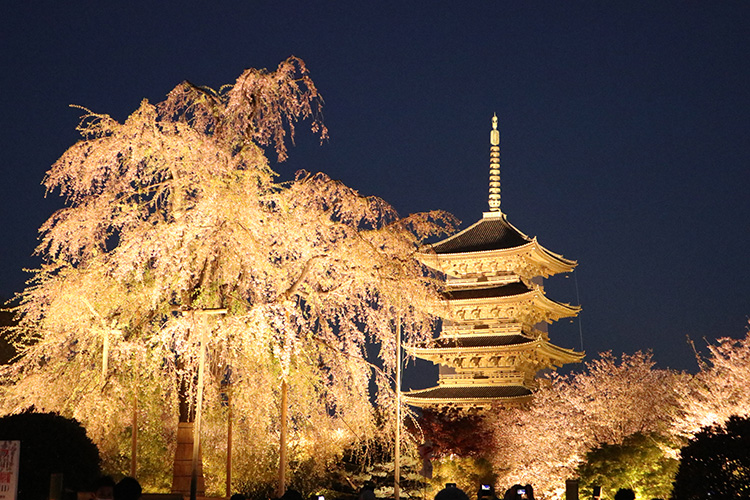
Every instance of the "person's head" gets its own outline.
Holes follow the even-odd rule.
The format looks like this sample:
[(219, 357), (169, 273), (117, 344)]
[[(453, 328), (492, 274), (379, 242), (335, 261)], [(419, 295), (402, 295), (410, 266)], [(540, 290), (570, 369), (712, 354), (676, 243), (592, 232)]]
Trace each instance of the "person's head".
[(95, 498), (101, 500), (109, 500), (113, 499), (115, 483), (111, 476), (100, 476), (94, 483), (92, 488), (94, 493)]
[(302, 494), (298, 491), (292, 488), (290, 488), (285, 491), (280, 500), (303, 500)]
[(245, 496), (243, 494), (239, 493), (234, 493), (230, 498), (230, 500), (246, 500)]
[(129, 477), (124, 477), (121, 481), (116, 484), (114, 488), (114, 500), (137, 500), (141, 497), (142, 491), (140, 484), (135, 478)]
[(631, 489), (619, 489), (615, 495), (613, 500), (635, 500), (635, 494), (633, 490)]
[(469, 499), (465, 492), (456, 486), (455, 483), (448, 483), (445, 488), (438, 492), (435, 497), (435, 500), (469, 500)]
[(525, 495), (524, 499), (525, 498), (530, 500), (534, 500), (534, 495), (533, 488), (531, 484), (526, 484), (524, 487)]

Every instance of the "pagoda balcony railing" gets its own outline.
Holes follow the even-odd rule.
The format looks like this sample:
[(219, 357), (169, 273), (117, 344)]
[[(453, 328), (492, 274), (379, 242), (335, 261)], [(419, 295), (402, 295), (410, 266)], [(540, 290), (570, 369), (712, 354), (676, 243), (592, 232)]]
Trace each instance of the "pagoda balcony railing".
[(438, 385), (494, 385), (517, 384), (522, 385), (525, 380), (524, 375), (515, 373), (501, 374), (494, 374), (490, 376), (485, 376), (480, 372), (470, 374), (444, 374), (439, 376)]
[(474, 287), (481, 286), (513, 283), (519, 281), (519, 276), (512, 273), (485, 277), (464, 277), (460, 278), (451, 276), (446, 281), (446, 285), (450, 288)]
[(452, 324), (448, 325), (444, 324), (440, 336), (475, 335), (517, 334), (521, 333), (524, 327), (521, 323), (499, 323), (488, 325), (483, 325), (479, 328), (476, 328), (477, 325), (461, 323), (463, 324)]

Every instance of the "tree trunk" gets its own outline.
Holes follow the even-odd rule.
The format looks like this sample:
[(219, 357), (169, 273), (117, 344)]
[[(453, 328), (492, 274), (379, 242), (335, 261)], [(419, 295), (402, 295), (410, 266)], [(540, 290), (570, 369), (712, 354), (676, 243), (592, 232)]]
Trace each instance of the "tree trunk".
[[(186, 496), (190, 495), (193, 464), (195, 405), (190, 405), (189, 388), (184, 380), (180, 385), (179, 398), (179, 420), (177, 436), (177, 445), (173, 468), (173, 479), (171, 492)], [(199, 448), (198, 453), (196, 496), (205, 496), (205, 483), (202, 470), (202, 461)]]
[(282, 380), (281, 393), (280, 445), (279, 458), (279, 462), (278, 483), (276, 493), (276, 497), (279, 498), (285, 493), (285, 477), (287, 458), (287, 432), (288, 426), (287, 422), (288, 416), (288, 410), (287, 395), (288, 389), (286, 380)]

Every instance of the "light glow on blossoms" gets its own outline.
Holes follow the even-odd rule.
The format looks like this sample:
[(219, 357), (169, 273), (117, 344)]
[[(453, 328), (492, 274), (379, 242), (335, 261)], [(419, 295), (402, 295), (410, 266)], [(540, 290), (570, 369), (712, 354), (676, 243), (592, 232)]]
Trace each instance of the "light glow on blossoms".
[[(11, 414), (31, 407), (78, 418), (101, 450), (108, 473), (123, 473), (133, 407), (137, 408), (140, 480), (159, 489), (169, 482), (177, 420), (189, 421), (196, 399), (200, 352), (205, 347), (202, 433), (218, 445), (204, 449), (207, 478), (215, 478), (208, 492), (222, 493), (220, 465), (229, 405), (235, 418), (235, 453), (239, 474), (264, 478), (270, 463), (277, 462), (281, 387), (288, 387), (288, 422), (292, 438), (314, 454), (319, 471), (346, 446), (360, 446), (390, 432), (393, 422), (396, 319), (402, 323), (404, 343), (425, 342), (431, 335), (439, 285), (412, 256), (423, 238), (450, 229), (453, 219), (440, 211), (401, 218), (383, 199), (365, 196), (322, 173), (299, 172), (289, 182), (279, 182), (263, 148), (273, 148), (281, 161), (288, 155), (287, 143), (303, 120), (323, 139), (328, 134), (320, 119), (322, 100), (302, 60), (291, 57), (273, 71), (245, 70), (234, 84), (217, 91), (183, 82), (156, 105), (145, 100), (122, 124), (107, 115), (85, 110), (78, 128), (82, 136), (47, 172), (45, 187), (64, 196), (67, 204), (42, 225), (38, 253), (44, 260), (20, 298), (16, 346), (22, 356), (15, 364), (3, 367), (0, 410)], [(365, 349), (372, 342), (382, 346), (375, 364)], [(357, 429), (331, 442), (330, 438), (341, 428)], [(378, 389), (370, 395), (371, 380)]]

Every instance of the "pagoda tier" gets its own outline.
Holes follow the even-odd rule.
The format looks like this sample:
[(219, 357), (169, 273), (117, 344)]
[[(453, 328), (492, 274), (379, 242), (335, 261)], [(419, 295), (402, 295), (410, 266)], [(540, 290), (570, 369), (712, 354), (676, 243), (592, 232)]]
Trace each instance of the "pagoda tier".
[(581, 307), (560, 303), (547, 298), (540, 286), (530, 286), (521, 281), (492, 287), (455, 288), (449, 287), (444, 295), (448, 303), (448, 313), (453, 320), (468, 323), (484, 322), (508, 319), (527, 325), (532, 325), (543, 322), (549, 323), (565, 317), (575, 316)]
[(522, 385), (485, 385), (463, 386), (447, 386), (443, 385), (423, 390), (411, 391), (403, 397), (408, 404), (420, 407), (450, 406), (455, 407), (487, 408), (499, 402), (506, 405), (523, 405), (531, 400), (533, 393), (530, 389)]
[(530, 369), (535, 373), (539, 370), (554, 366), (559, 367), (566, 363), (579, 361), (579, 353), (558, 347), (543, 338), (534, 339), (521, 335), (497, 335), (482, 337), (465, 337), (454, 339), (440, 339), (431, 347), (419, 347), (410, 349), (410, 353), (417, 357), (437, 363), (454, 367), (457, 373), (470, 372), (475, 375), (477, 370), (482, 370), (483, 377), (496, 372), (502, 372), (519, 367), (523, 368), (524, 373)]
[(471, 278), (479, 276), (488, 277), (510, 275), (515, 275), (528, 280), (537, 276), (548, 277), (555, 274), (573, 271), (576, 263), (550, 251), (539, 244), (536, 238), (530, 238), (511, 225), (503, 212), (487, 212), (482, 219), (464, 230), (440, 242), (426, 246), (418, 255), (419, 260), (428, 266), (454, 278)]
[(493, 405), (514, 405), (528, 402), (539, 385), (536, 376), (539, 371), (582, 360), (583, 353), (552, 345), (545, 324), (578, 314), (580, 307), (554, 301), (546, 297), (541, 283), (543, 278), (573, 270), (577, 263), (550, 251), (514, 227), (500, 210), (499, 157), (499, 135), (495, 116), (491, 135), (490, 190), (490, 211), (483, 214), (483, 218), (457, 234), (421, 249), (417, 257), (426, 265), (446, 275), (444, 324), (439, 336), (432, 344), (408, 348), (409, 354), (441, 365), (438, 386), (404, 393), (404, 401), (415, 406), (451, 406), (483, 408)]

